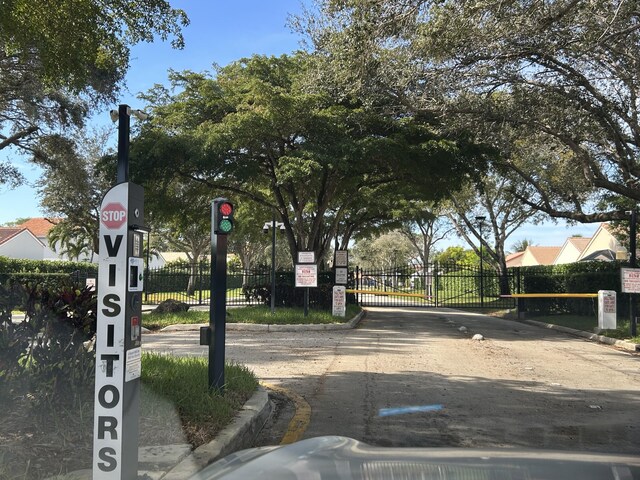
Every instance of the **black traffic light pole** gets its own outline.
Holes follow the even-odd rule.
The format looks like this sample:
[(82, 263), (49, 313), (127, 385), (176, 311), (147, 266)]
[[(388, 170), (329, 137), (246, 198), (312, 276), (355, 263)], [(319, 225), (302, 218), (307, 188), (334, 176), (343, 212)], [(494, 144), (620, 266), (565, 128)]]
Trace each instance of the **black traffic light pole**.
[[(225, 358), (226, 303), (227, 277), (227, 235), (233, 227), (233, 205), (224, 198), (217, 198), (212, 201), (211, 234), (211, 264), (210, 287), (210, 305), (209, 326), (201, 328), (200, 344), (209, 345), (208, 366), (208, 379), (209, 387), (223, 393), (225, 382), (224, 374)], [(219, 211), (222, 204), (230, 209), (230, 215), (224, 215)], [(227, 223), (224, 229), (221, 229), (220, 224), (223, 220)]]

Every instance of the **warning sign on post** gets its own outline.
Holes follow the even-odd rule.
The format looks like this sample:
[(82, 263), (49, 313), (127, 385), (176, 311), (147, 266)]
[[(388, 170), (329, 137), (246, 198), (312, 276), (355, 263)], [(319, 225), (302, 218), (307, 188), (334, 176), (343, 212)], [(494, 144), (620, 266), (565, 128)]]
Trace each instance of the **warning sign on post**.
[(346, 314), (346, 290), (344, 286), (333, 286), (332, 305), (332, 316), (340, 316), (344, 317)]
[(616, 299), (616, 291), (599, 290), (598, 293), (598, 327), (601, 329), (616, 329), (617, 314)]
[(622, 293), (640, 293), (640, 269), (634, 268), (621, 268), (621, 289)]
[(335, 257), (334, 266), (337, 267), (348, 267), (348, 251), (346, 250), (337, 250), (335, 253)]
[(295, 287), (317, 287), (317, 264), (296, 264), (295, 269)]

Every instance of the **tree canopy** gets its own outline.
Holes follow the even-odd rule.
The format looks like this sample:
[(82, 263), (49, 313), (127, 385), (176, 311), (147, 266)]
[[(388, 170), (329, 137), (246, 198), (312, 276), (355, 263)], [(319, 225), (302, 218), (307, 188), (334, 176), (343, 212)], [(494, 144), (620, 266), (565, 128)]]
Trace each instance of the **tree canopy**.
[(398, 110), (432, 116), (450, 128), (462, 128), (491, 144), (493, 132), (508, 132), (512, 142), (498, 144), (507, 153), (494, 159), (520, 176), (528, 187), (515, 192), (523, 202), (552, 216), (587, 222), (624, 218), (624, 207), (640, 200), (638, 155), (640, 146), (637, 90), (640, 59), (640, 15), (634, 2), (560, 0), (556, 1), (404, 0), (323, 0), (318, 11), (297, 20), (298, 27), (307, 32), (324, 59), (323, 71), (336, 87), (369, 99), (390, 98)]
[[(263, 205), (276, 212), (277, 220), (285, 224), (286, 236), (292, 256), (299, 250), (314, 250), (320, 259), (331, 242), (339, 233), (346, 235), (343, 221), (355, 220), (358, 225), (349, 227), (352, 234), (364, 224), (393, 218), (394, 199), (435, 199), (443, 196), (475, 174), (484, 157), (471, 143), (441, 135), (419, 116), (387, 115), (364, 108), (361, 102), (345, 99), (338, 101), (325, 91), (308, 89), (306, 73), (315, 59), (303, 53), (292, 56), (270, 57), (256, 56), (235, 62), (214, 73), (173, 72), (170, 77), (174, 91), (158, 85), (142, 97), (149, 102), (153, 120), (136, 141), (150, 147), (137, 149), (143, 176), (175, 175), (204, 184), (214, 196), (225, 194)], [(177, 143), (187, 144), (188, 148), (176, 151), (171, 147)]]
[[(0, 151), (9, 148), (34, 156), (36, 160), (46, 160), (46, 152), (39, 148), (39, 140), (58, 129), (80, 126), (90, 107), (113, 99), (121, 87), (129, 64), (129, 47), (141, 41), (152, 41), (156, 35), (163, 39), (170, 39), (175, 47), (181, 47), (183, 43), (181, 28), (189, 23), (184, 11), (172, 8), (167, 0), (130, 1), (120, 0), (101, 2), (90, 0), (62, 0), (51, 2), (20, 0), (0, 0), (0, 121)], [(18, 170), (9, 162), (0, 162), (0, 184), (16, 184), (22, 180)]]

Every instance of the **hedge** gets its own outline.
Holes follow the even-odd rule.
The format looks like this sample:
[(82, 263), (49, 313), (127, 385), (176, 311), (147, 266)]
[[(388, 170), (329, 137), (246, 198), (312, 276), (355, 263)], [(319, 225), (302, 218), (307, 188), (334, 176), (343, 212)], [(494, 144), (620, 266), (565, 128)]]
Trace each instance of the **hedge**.
[(55, 278), (61, 279), (70, 278), (77, 282), (84, 283), (87, 277), (97, 277), (98, 265), (87, 262), (56, 261), (46, 260), (34, 260), (16, 259), (0, 256), (0, 283), (4, 283), (9, 279), (23, 282), (28, 280), (32, 280), (36, 281), (40, 279)]
[[(595, 293), (599, 290), (612, 290), (617, 292), (617, 300), (618, 316), (628, 315), (629, 303), (629, 294), (621, 294), (620, 268), (629, 266), (626, 262), (615, 261), (611, 262), (591, 261), (557, 265), (521, 267), (516, 267), (516, 277), (520, 278), (520, 293)], [(597, 311), (597, 299), (551, 299), (543, 299), (527, 300), (527, 310), (542, 313), (572, 313), (582, 315), (595, 315)], [(516, 286), (514, 292), (518, 291)]]

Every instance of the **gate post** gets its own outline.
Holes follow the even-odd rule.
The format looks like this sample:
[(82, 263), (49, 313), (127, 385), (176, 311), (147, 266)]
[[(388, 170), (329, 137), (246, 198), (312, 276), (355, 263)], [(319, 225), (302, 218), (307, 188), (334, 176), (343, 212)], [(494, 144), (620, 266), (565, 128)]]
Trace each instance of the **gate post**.
[(434, 286), (434, 291), (433, 295), (435, 306), (438, 307), (438, 293), (439, 289), (438, 272), (439, 266), (438, 262), (434, 262), (434, 272), (433, 276), (434, 282), (433, 280)]

